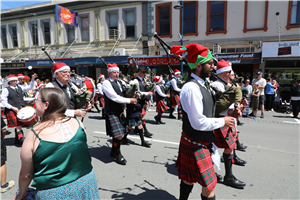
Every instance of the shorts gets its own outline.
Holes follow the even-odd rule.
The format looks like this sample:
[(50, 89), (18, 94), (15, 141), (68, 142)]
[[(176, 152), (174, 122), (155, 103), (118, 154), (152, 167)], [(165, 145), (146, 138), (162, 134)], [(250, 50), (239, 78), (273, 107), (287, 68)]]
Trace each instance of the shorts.
[(259, 105), (264, 105), (264, 101), (265, 97), (264, 99), (265, 95), (260, 95), (259, 98)]
[(7, 160), (7, 152), (6, 145), (4, 141), (4, 138), (3, 138), (1, 133), (1, 165), (5, 163)]

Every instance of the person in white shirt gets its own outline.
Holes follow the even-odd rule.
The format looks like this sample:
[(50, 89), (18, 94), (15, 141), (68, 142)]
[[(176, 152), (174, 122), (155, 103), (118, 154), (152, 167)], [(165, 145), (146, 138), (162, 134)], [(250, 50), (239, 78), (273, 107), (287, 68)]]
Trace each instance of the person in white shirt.
[(170, 104), (171, 108), (170, 109), (170, 113), (169, 117), (172, 118), (176, 118), (173, 114), (174, 111), (176, 106), (178, 107), (177, 109), (178, 115), (178, 119), (181, 119), (181, 115), (180, 96), (179, 96), (181, 89), (179, 87), (179, 82), (178, 78), (181, 76), (181, 72), (179, 70), (175, 69), (173, 74), (174, 78), (171, 80), (170, 93)]
[(72, 87), (71, 83), (69, 83), (70, 79), (70, 67), (64, 63), (60, 63), (56, 62), (53, 69), (54, 71), (54, 75), (53, 73), (54, 80), (46, 85), (46, 88), (53, 87), (51, 88), (56, 87), (62, 89), (68, 98), (68, 100), (69, 106), (65, 113), (66, 116), (73, 117), (85, 117), (87, 111), (91, 109), (92, 107), (91, 103), (88, 103), (85, 110), (77, 109), (75, 109), (75, 95), (76, 91), (74, 91), (75, 87)]
[(105, 119), (105, 103), (103, 93), (102, 87), (103, 83), (104, 80), (105, 82), (105, 78), (104, 74), (100, 74), (97, 81), (97, 94), (100, 106), (102, 109), (102, 119)]
[[(171, 53), (175, 53), (179, 55), (187, 51), (187, 61), (192, 73), (191, 75), (182, 88), (180, 94), (180, 99), (182, 107), (182, 111), (183, 129), (180, 142), (178, 158), (175, 166), (178, 171), (178, 175), (181, 180), (180, 187), (180, 200), (186, 200), (192, 190), (194, 183), (199, 183), (202, 187), (201, 200), (214, 200), (216, 199), (214, 191), (217, 183), (216, 175), (213, 167), (213, 163), (211, 155), (212, 150), (216, 154), (218, 150), (213, 144), (214, 140), (214, 130), (223, 127), (233, 127), (234, 123), (234, 118), (230, 117), (216, 118), (214, 116), (215, 104), (215, 98), (211, 90), (205, 80), (209, 77), (211, 72), (214, 67), (213, 57), (209, 49), (200, 45), (195, 43), (192, 43), (183, 47), (176, 46), (171, 48)], [(220, 161), (220, 157), (218, 156), (214, 160), (214, 164)]]
[(164, 87), (162, 85), (163, 80), (161, 76), (156, 76), (153, 80), (154, 83), (156, 83), (155, 89), (156, 99), (156, 112), (158, 113), (154, 118), (157, 124), (165, 124), (165, 122), (162, 122), (161, 119), (162, 113), (163, 113), (167, 110), (167, 106), (165, 104), (163, 100), (164, 98), (168, 98), (170, 96), (169, 94), (165, 94)]
[(22, 107), (25, 107), (25, 102), (23, 98), (24, 94), (24, 92), (28, 91), (28, 88), (30, 88), (34, 87), (35, 83), (35, 79), (37, 76), (37, 74), (33, 74), (31, 80), (29, 87), (25, 87), (23, 88), (18, 85), (17, 86), (18, 77), (15, 75), (10, 74), (7, 79), (9, 86), (3, 89), (2, 91), (1, 98), (1, 102), (4, 107), (5, 107), (5, 111), (7, 122), (8, 128), (16, 127), (15, 128), (15, 144), (18, 145), (22, 145), (24, 140), (24, 134), (19, 119), (17, 118), (17, 114)]
[(266, 85), (266, 81), (263, 77), (262, 79), (262, 72), (260, 71), (258, 72), (257, 73), (257, 78), (253, 79), (251, 85), (258, 84), (258, 89), (260, 90), (259, 103), (261, 110), (261, 114), (260, 118), (264, 118), (264, 102), (265, 96), (264, 89)]
[(25, 76), (23, 74), (19, 74), (17, 75), (18, 79), (18, 85), (21, 87), (25, 97), (27, 97), (30, 95), (26, 92), (29, 92), (31, 89), (36, 87), (37, 85), (37, 83), (35, 79), (33, 87), (30, 83), (29, 86), (25, 81), (24, 83)]
[(136, 104), (138, 99), (132, 98), (128, 98), (124, 97), (125, 88), (118, 79), (119, 79), (119, 67), (114, 63), (112, 64), (108, 64), (108, 79), (105, 80), (102, 87), (104, 95), (105, 103), (106, 117), (105, 115), (106, 121), (106, 131), (107, 135), (113, 137), (113, 141), (112, 148), (110, 155), (115, 158), (116, 162), (122, 165), (126, 165), (127, 161), (126, 160), (121, 153), (120, 147), (121, 141), (123, 137), (126, 132), (126, 119), (124, 113), (124, 104)]

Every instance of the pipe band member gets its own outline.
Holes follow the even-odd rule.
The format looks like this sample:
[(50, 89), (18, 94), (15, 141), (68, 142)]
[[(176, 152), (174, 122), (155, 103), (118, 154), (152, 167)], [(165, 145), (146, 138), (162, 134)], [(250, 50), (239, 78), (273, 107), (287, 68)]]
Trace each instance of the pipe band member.
[(176, 106), (178, 106), (178, 119), (181, 119), (181, 110), (180, 101), (180, 97), (179, 95), (181, 90), (179, 86), (179, 82), (178, 78), (181, 76), (181, 72), (179, 70), (175, 69), (173, 75), (173, 79), (171, 80), (170, 93), (170, 104), (171, 108), (170, 109), (170, 113), (169, 117), (174, 119), (176, 118), (173, 114), (174, 111)]
[(156, 76), (153, 80), (156, 84), (155, 88), (156, 100), (156, 112), (158, 113), (154, 118), (157, 124), (165, 124), (165, 122), (162, 122), (161, 119), (162, 113), (164, 113), (167, 109), (167, 107), (164, 102), (164, 98), (167, 98), (171, 96), (169, 94), (165, 94), (165, 92), (164, 88), (162, 84), (163, 80), (161, 76)]
[(23, 107), (25, 107), (25, 102), (23, 98), (24, 96), (24, 92), (26, 92), (35, 86), (35, 79), (37, 76), (37, 74), (33, 74), (31, 80), (29, 87), (23, 87), (23, 88), (18, 85), (17, 84), (18, 78), (16, 75), (10, 74), (12, 75), (9, 75), (7, 80), (9, 85), (8, 87), (4, 88), (2, 92), (1, 99), (2, 104), (5, 108), (4, 112), (6, 116), (8, 129), (9, 128), (15, 127), (15, 144), (18, 145), (22, 145), (24, 140), (24, 133), (22, 129), (21, 124), (17, 117), (17, 114), (19, 110)]
[(97, 81), (97, 94), (98, 98), (97, 98), (99, 102), (100, 106), (102, 109), (102, 119), (105, 119), (105, 103), (104, 96), (102, 88), (103, 82), (105, 81), (105, 77), (104, 74), (100, 74)]
[(138, 75), (132, 82), (132, 84), (137, 83), (139, 86), (138, 90), (142, 93), (141, 99), (139, 99), (139, 103), (141, 104), (143, 108), (141, 113), (140, 113), (142, 121), (142, 125), (144, 129), (144, 133), (145, 137), (152, 137), (153, 134), (148, 131), (146, 125), (145, 119), (147, 103), (150, 101), (151, 97), (154, 94), (151, 92), (146, 92), (145, 87), (146, 83), (145, 78), (146, 70), (144, 67), (140, 66), (138, 68)]
[(115, 158), (116, 162), (122, 165), (126, 165), (127, 161), (126, 160), (121, 153), (120, 148), (121, 141), (123, 136), (126, 132), (126, 121), (124, 113), (123, 115), (124, 109), (124, 104), (136, 104), (138, 99), (132, 98), (124, 98), (125, 87), (123, 87), (119, 80), (119, 67), (114, 63), (112, 64), (108, 64), (108, 70), (107, 68), (109, 78), (104, 81), (102, 87), (104, 95), (106, 116), (105, 115), (106, 123), (106, 129), (107, 135), (113, 137), (113, 141), (112, 148), (110, 155)]
[(211, 156), (212, 146), (214, 146), (215, 152), (217, 149), (213, 144), (214, 140), (214, 130), (224, 126), (232, 126), (234, 123), (234, 118), (230, 117), (218, 118), (214, 118), (215, 104), (215, 99), (211, 89), (207, 85), (206, 78), (210, 76), (212, 69), (214, 68), (213, 57), (209, 49), (201, 45), (194, 43), (180, 47), (172, 47), (171, 51), (179, 55), (187, 51), (188, 55), (188, 64), (191, 70), (191, 75), (182, 88), (180, 94), (180, 98), (182, 107), (183, 121), (181, 141), (180, 142), (178, 158), (175, 166), (178, 171), (178, 175), (181, 180), (180, 187), (180, 200), (188, 199), (189, 194), (192, 190), (194, 183), (199, 183), (202, 187), (201, 200), (214, 200), (215, 198), (214, 190), (217, 183), (216, 175), (213, 166), (213, 161)]

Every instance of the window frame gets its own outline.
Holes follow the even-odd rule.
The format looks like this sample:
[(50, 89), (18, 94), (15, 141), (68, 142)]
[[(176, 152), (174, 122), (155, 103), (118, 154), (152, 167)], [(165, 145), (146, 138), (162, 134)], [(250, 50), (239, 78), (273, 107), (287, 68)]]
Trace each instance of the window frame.
[[(128, 8), (122, 9), (122, 17), (124, 25), (124, 32), (125, 38), (136, 38), (137, 36), (137, 16), (136, 9), (135, 7), (133, 8)], [(127, 33), (126, 18), (126, 13), (128, 12), (132, 12), (130, 11), (134, 12), (134, 30), (135, 28), (134, 32), (134, 36), (131, 36), (127, 37)]]
[(222, 34), (227, 34), (227, 1), (224, 1), (224, 30), (220, 31), (221, 30), (214, 31), (210, 31), (211, 13), (210, 15), (211, 5), (211, 1), (207, 1), (207, 14), (206, 35), (215, 34), (224, 33)]
[(244, 27), (243, 32), (245, 33), (249, 31), (254, 31), (263, 30), (265, 33), (268, 29), (267, 25), (268, 17), (268, 9), (269, 1), (267, 0), (265, 2), (265, 8), (264, 23), (264, 27), (262, 28), (256, 28), (248, 29), (247, 26), (247, 18), (248, 4), (248, 0), (245, 1), (244, 12)]
[[(298, 28), (300, 27), (300, 23), (298, 24), (291, 24), (291, 20), (292, 8), (293, 4), (292, 6), (293, 1), (289, 1), (288, 8), (288, 12), (287, 23), (286, 30), (288, 30), (292, 28)], [(300, 6), (300, 5), (296, 5), (299, 6)]]
[[(183, 36), (191, 36), (193, 35), (198, 36), (199, 32), (198, 31), (198, 1), (182, 1), (184, 2), (183, 5), (184, 3), (183, 8), (185, 4), (188, 4), (195, 3), (195, 10), (196, 8), (195, 13), (195, 32), (184, 33), (183, 31)], [(181, 32), (181, 20), (178, 20), (180, 21), (180, 34)], [(180, 19), (181, 19), (181, 11), (180, 13)], [(184, 18), (183, 21), (184, 23)]]
[(31, 46), (34, 46), (35, 45), (35, 41), (34, 34), (32, 31), (32, 25), (36, 25), (37, 26), (36, 28), (37, 30), (36, 35), (37, 41), (36, 45), (39, 46), (39, 39), (38, 35), (39, 36), (38, 32), (40, 31), (38, 30), (39, 24), (37, 19), (35, 24), (35, 20), (31, 20), (33, 21), (28, 21), (29, 29), (28, 27), (29, 31), (31, 43)]
[(119, 31), (119, 9), (115, 9), (111, 10), (107, 10), (106, 13), (106, 22), (108, 34), (108, 40), (112, 40), (115, 38), (110, 38), (110, 31), (109, 20), (109, 18), (110, 20), (109, 15), (115, 13), (117, 14), (117, 29), (115, 30)]
[[(48, 45), (51, 44), (51, 23), (50, 18), (46, 18), (48, 19), (41, 19), (40, 21), (41, 27), (43, 38), (43, 43), (44, 45)], [(49, 23), (49, 35), (50, 39), (49, 37), (50, 43), (46, 43), (45, 40), (46, 42), (45, 38), (44, 23), (47, 22)]]
[[(75, 40), (76, 40), (76, 27), (68, 24), (65, 24), (65, 27), (67, 40), (66, 44), (70, 44)], [(74, 30), (74, 40), (73, 39), (70, 43), (69, 40), (69, 35), (68, 34), (69, 26), (70, 26), (74, 27), (73, 32)]]
[[(8, 49), (8, 45), (7, 36), (8, 35), (7, 32), (7, 26), (5, 25), (1, 25), (1, 37), (2, 49)], [(6, 37), (5, 36), (6, 43), (6, 47), (3, 46), (3, 42), (2, 31), (3, 27), (5, 29)]]
[[(170, 2), (168, 3), (156, 4), (155, 7), (155, 13), (156, 21), (155, 19), (156, 27), (156, 31), (158, 35), (162, 38), (170, 37), (170, 38), (174, 37), (172, 35), (172, 2)], [(159, 23), (159, 8), (161, 8), (162, 7), (169, 7), (170, 11), (170, 18), (169, 23), (170, 21), (170, 31), (169, 35), (162, 35), (160, 34)]]
[[(80, 33), (80, 42), (89, 42), (91, 41), (90, 32), (90, 24), (91, 22), (89, 13), (83, 13), (85, 14), (80, 14), (78, 15), (79, 19), (79, 25), (80, 31), (79, 29)], [(85, 30), (88, 30), (88, 40), (83, 40), (82, 35), (83, 28), (82, 23), (82, 18), (87, 18), (89, 22), (89, 25), (87, 29), (83, 29)]]
[[(17, 24), (15, 23), (13, 24), (8, 24), (9, 39), (11, 40), (11, 46), (12, 44), (11, 48), (17, 48), (19, 47), (18, 36), (18, 31)], [(16, 38), (17, 44), (18, 45), (14, 46), (14, 42), (12, 41), (14, 41), (12, 29), (14, 26), (16, 29)]]

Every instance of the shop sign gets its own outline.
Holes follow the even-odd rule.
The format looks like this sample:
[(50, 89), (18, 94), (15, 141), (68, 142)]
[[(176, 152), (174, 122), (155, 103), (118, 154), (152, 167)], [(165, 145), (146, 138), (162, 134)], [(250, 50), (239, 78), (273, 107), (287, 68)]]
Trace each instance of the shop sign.
[(299, 57), (300, 53), (300, 41), (293, 41), (289, 42), (279, 42), (263, 43), (262, 56), (263, 57)]
[(217, 54), (218, 59), (222, 59), (227, 60), (233, 64), (261, 64), (261, 53), (243, 53), (239, 54)]
[[(53, 66), (54, 64), (49, 60), (26, 60), (25, 63), (26, 66)], [(54, 59), (54, 61), (59, 63), (62, 62), (68, 65), (75, 65), (75, 63), (74, 59)]]
[[(100, 57), (84, 57), (82, 58), (75, 58), (75, 64), (78, 65), (92, 64), (96, 64), (100, 65), (104, 64), (101, 59), (98, 58)], [(107, 63), (125, 64), (127, 64), (128, 60), (128, 56), (113, 56), (109, 57), (102, 57), (103, 60)]]
[(25, 68), (26, 67), (24, 62), (20, 63), (1, 63), (1, 68)]
[[(173, 57), (169, 56), (169, 57), (167, 60), (167, 57), (146, 57), (134, 58), (137, 64), (138, 65), (142, 65), (140, 66), (147, 65), (149, 66), (154, 65), (166, 65), (168, 64), (168, 60), (169, 58), (169, 64), (172, 65), (179, 65), (180, 63), (181, 62), (177, 59)], [(130, 65), (134, 65), (133, 59), (131, 58), (128, 59), (128, 64)]]

